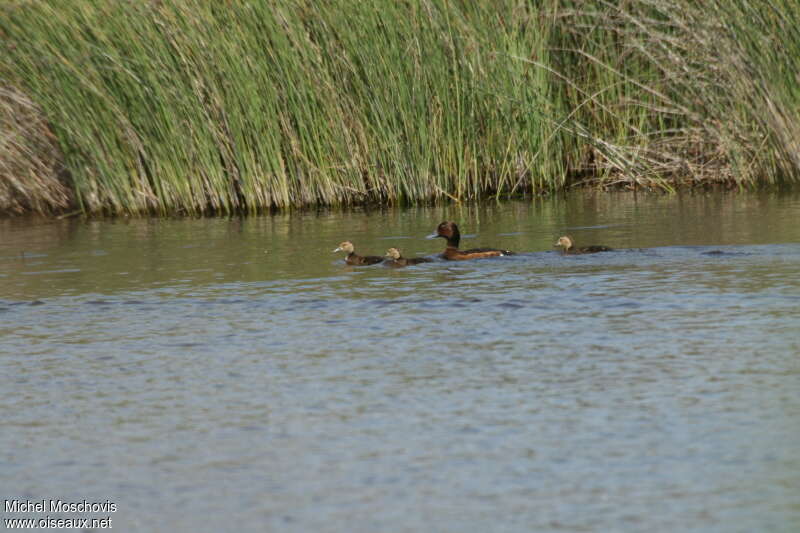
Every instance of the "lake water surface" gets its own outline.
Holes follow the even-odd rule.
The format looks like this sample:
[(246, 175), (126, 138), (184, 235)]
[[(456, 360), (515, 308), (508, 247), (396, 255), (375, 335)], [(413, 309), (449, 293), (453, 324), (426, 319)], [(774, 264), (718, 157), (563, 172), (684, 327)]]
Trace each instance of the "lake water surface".
[[(479, 205), (367, 211), (320, 211), (245, 218), (0, 221), (0, 416), (0, 498), (116, 503), (114, 514), (5, 513), (3, 517), (110, 516), (120, 531), (473, 532), (500, 531), (622, 531), (797, 532), (800, 525), (800, 195), (732, 194), (645, 196), (618, 193)], [(403, 269), (346, 266), (333, 248), (348, 238), (362, 254), (379, 254), (396, 245), (409, 257), (436, 256), (445, 242), (423, 238), (446, 218), (460, 223), (463, 248), (492, 245), (522, 252), (512, 257), (452, 263), (440, 261)], [(551, 246), (565, 232), (581, 244), (605, 244), (619, 251), (563, 258)]]

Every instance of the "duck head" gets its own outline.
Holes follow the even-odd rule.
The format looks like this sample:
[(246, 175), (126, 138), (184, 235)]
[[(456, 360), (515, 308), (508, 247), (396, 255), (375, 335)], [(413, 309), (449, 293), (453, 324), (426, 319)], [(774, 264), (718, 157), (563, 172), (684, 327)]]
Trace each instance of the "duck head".
[(563, 236), (558, 239), (558, 241), (553, 245), (556, 247), (560, 247), (564, 248), (565, 251), (570, 249), (573, 245), (573, 243), (572, 239), (568, 236)]
[(354, 251), (354, 245), (349, 241), (345, 241), (341, 243), (340, 243), (337, 248), (333, 251), (333, 253), (343, 251), (349, 254), (353, 253)]
[(389, 248), (386, 252), (385, 256), (387, 257), (395, 260), (400, 259), (401, 255), (400, 251), (396, 248)]
[(460, 233), (456, 224), (451, 221), (444, 221), (438, 225), (436, 232), (428, 236), (427, 239), (440, 238), (438, 237), (444, 238), (448, 241), (448, 245), (451, 245), (457, 247), (460, 240)]

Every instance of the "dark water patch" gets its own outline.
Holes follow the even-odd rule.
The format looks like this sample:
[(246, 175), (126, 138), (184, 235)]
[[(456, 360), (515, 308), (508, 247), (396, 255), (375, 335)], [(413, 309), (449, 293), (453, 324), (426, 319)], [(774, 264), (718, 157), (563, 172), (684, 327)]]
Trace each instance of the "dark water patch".
[(4, 302), (7, 304), (5, 305), (13, 306), (17, 306), (36, 305), (40, 305), (33, 302), (38, 302), (38, 300), (34, 300), (36, 301), (10, 301)]
[(387, 306), (407, 304), (407, 302), (402, 300), (396, 299), (378, 299), (371, 302), (377, 306)]
[(177, 343), (163, 343), (164, 346), (170, 347), (187, 348), (203, 347), (207, 346), (200, 342), (181, 342)]
[(480, 302), (480, 300), (468, 299), (459, 300), (451, 301), (444, 306), (447, 306), (462, 308), (471, 307)]
[(749, 256), (754, 254), (743, 251), (721, 250), (711, 250), (707, 251), (701, 252), (702, 255), (717, 257), (724, 257)]
[(520, 303), (510, 302), (502, 302), (498, 304), (497, 303), (497, 307), (508, 309), (519, 309), (525, 307), (525, 305)]
[(659, 249), (637, 248), (615, 248), (611, 251), (618, 254), (641, 254), (653, 256), (659, 256)]
[(292, 300), (292, 303), (298, 305), (327, 306), (330, 302), (324, 299), (316, 298), (298, 298)]
[(718, 248), (716, 247), (711, 249), (705, 246), (670, 246), (661, 249), (663, 253), (670, 253), (680, 256), (688, 253), (714, 256), (717, 255), (740, 255), (744, 256), (758, 253), (758, 247), (736, 247)]
[(632, 301), (612, 301), (605, 304), (609, 308), (635, 309), (643, 307), (643, 304), (638, 302)]

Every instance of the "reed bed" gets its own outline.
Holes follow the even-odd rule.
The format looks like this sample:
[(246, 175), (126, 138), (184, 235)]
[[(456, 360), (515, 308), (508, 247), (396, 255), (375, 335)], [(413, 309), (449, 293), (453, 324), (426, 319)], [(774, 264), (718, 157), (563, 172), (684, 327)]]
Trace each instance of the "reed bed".
[(677, 185), (731, 184), (746, 187), (797, 183), (800, 170), (797, 131), (800, 127), (798, 79), (800, 56), (800, 10), (795, 2), (784, 0), (763, 5), (744, 0), (632, 0), (625, 2), (600, 1), (590, 10), (583, 1), (562, 4), (564, 52), (569, 58), (562, 68), (579, 76), (571, 66), (579, 66), (585, 73), (579, 88), (595, 87), (594, 105), (581, 115), (581, 129), (591, 132), (595, 166), (591, 181), (603, 184), (636, 184), (671, 188)]
[(680, 185), (722, 182), (747, 186), (796, 182), (799, 173), (797, 63), (800, 59), (800, 14), (788, 0), (755, 11), (746, 0), (637, 0), (593, 3), (563, 0), (481, 2), (436, 0), (410, 2), (277, 0), (213, 2), (186, 0), (63, 2), (56, 0), (9, 0), (0, 7), (0, 123), (8, 133), (0, 133), (0, 210), (129, 213), (232, 213), (315, 204), (348, 205), (372, 202), (400, 204), (554, 191), (577, 185), (642, 187), (668, 190)]

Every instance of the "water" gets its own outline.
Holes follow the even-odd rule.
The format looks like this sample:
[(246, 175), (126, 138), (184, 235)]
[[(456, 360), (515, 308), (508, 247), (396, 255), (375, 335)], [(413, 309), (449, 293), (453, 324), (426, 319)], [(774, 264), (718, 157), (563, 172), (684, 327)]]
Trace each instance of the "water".
[[(0, 498), (115, 502), (114, 514), (5, 513), (3, 517), (109, 516), (121, 531), (622, 531), (797, 531), (800, 527), (800, 251), (800, 196), (767, 194), (664, 196), (608, 194), (475, 206), (376, 211), (300, 213), (243, 219), (0, 221), (0, 371), (4, 401), (0, 410)], [(523, 252), (513, 257), (454, 263), (438, 262), (402, 269), (347, 267), (333, 249), (348, 238), (361, 253), (377, 254), (396, 245), (409, 257), (436, 254), (445, 243), (423, 239), (445, 218), (461, 223), (463, 247), (492, 245)], [(571, 233), (579, 244), (606, 244), (619, 252), (563, 258), (551, 246), (562, 233)]]

